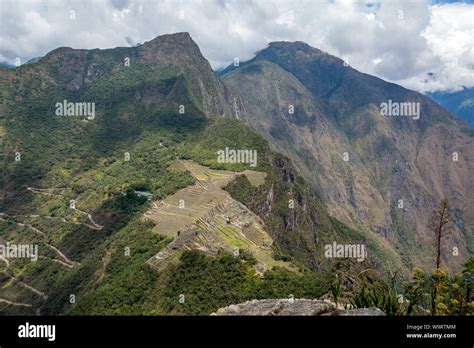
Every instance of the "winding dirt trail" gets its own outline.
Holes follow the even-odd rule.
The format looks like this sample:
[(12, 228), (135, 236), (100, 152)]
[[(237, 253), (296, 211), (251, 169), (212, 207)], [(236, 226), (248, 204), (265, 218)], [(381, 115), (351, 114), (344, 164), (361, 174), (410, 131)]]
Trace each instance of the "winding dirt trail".
[[(84, 223), (70, 222), (71, 223), (85, 226), (95, 230), (101, 230), (105, 227), (95, 222), (91, 214), (76, 208), (73, 209), (84, 215), (86, 215), (90, 222), (90, 225), (86, 223)], [(35, 193), (48, 195), (52, 196), (57, 195), (62, 195), (61, 193), (57, 193), (53, 191), (59, 190), (63, 190), (66, 188), (41, 188), (27, 187), (27, 191), (28, 190)], [(61, 218), (63, 222), (68, 222), (68, 221), (63, 218)], [(52, 218), (56, 218), (54, 217), (49, 217)], [(34, 216), (37, 217), (39, 216)]]
[(5, 270), (9, 268), (10, 264), (10, 263), (8, 259), (2, 256), (0, 256), (0, 260), (4, 262), (6, 265), (6, 266)]
[(31, 304), (23, 303), (18, 303), (10, 301), (6, 299), (0, 298), (0, 302), (7, 303), (7, 304), (17, 306), (32, 307), (32, 305)]
[[(11, 220), (7, 220), (2, 217), (6, 217), (9, 216), (3, 213), (0, 213), (0, 221), (8, 222), (12, 222), (18, 225), (19, 226), (28, 228), (34, 232), (40, 235), (45, 239), (47, 239), (47, 235), (45, 233), (33, 226), (28, 224), (18, 222)], [(57, 248), (46, 241), (44, 241), (47, 246), (51, 249), (61, 258), (64, 263), (68, 264), (71, 268), (77, 263), (71, 260), (62, 252)]]
[[(43, 298), (45, 300), (46, 300), (48, 296), (43, 292), (24, 282), (19, 280), (14, 276), (10, 276), (10, 277), (14, 282), (14, 283), (18, 284), (31, 291)], [(9, 260), (2, 256), (0, 256), (0, 260), (4, 261), (5, 262), (7, 266), (4, 270), (4, 271), (9, 269), (10, 264)]]
[[(32, 214), (30, 215), (10, 215), (10, 217), (15, 218), (41, 218), (54, 220), (58, 220), (63, 223), (68, 224), (80, 225), (96, 230), (100, 230), (104, 227), (103, 226), (98, 224), (94, 221), (93, 221), (91, 216), (89, 219), (93, 225), (91, 225), (86, 223), (71, 221), (69, 221), (62, 217), (51, 216), (47, 215), (40, 215)], [(76, 209), (78, 212), (89, 215), (91, 215), (87, 213)]]
[(89, 220), (92, 225), (90, 225), (83, 223), (82, 225), (86, 226), (92, 229), (99, 230), (101, 230), (105, 227), (95, 222), (92, 217), (91, 214), (84, 211), (80, 210), (76, 208), (75, 210), (87, 216)]
[[(62, 195), (62, 194), (54, 192), (55, 190), (63, 190), (67, 188), (43, 188), (27, 187), (27, 190), (31, 191), (31, 192), (43, 194), (48, 195)], [(52, 190), (53, 192), (51, 192)]]
[(20, 285), (25, 288), (31, 291), (39, 296), (45, 300), (49, 297), (45, 294), (45, 293), (40, 290), (39, 290), (28, 284), (17, 279), (17, 278), (13, 276), (11, 277), (15, 283)]

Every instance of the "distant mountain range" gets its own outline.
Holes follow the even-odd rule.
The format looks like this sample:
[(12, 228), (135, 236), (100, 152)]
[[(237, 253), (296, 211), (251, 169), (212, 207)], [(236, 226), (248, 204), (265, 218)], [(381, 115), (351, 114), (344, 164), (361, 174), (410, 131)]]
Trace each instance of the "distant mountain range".
[(469, 88), (464, 88), (460, 91), (454, 92), (439, 92), (427, 93), (427, 95), (456, 116), (464, 121), (472, 127), (474, 127), (474, 87)]
[[(5, 61), (4, 62), (0, 62), (0, 67), (7, 68), (7, 69), (11, 69), (15, 68), (15, 65), (9, 63)], [(25, 64), (32, 64), (37, 62), (43, 57), (35, 57), (37, 58), (33, 58), (27, 61)]]
[(0, 67), (7, 68), (14, 68), (14, 65), (12, 65), (7, 62), (0, 62)]

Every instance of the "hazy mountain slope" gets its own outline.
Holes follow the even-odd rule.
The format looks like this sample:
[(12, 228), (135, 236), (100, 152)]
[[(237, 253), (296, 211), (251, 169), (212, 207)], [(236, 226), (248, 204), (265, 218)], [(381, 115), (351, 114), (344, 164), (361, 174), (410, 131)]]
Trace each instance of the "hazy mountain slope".
[(456, 116), (464, 121), (472, 127), (474, 127), (474, 88), (464, 88), (460, 91), (454, 92), (437, 92), (427, 93), (427, 95)]
[(7, 62), (0, 62), (0, 67), (3, 68), (12, 69), (10, 68), (15, 68), (15, 66), (11, 64), (10, 64)]
[[(300, 42), (277, 42), (271, 44), (250, 61), (223, 71), (223, 79), (242, 96), (243, 110), (242, 114), (248, 125), (260, 132), (279, 150), (294, 160), (301, 172), (323, 198), (333, 215), (355, 226), (361, 226), (384, 237), (405, 262), (406, 266), (417, 264), (432, 266), (433, 245), (432, 237), (426, 229), (428, 217), (438, 200), (444, 196), (449, 198), (456, 212), (455, 228), (446, 245), (444, 262), (454, 269), (472, 250), (474, 224), (472, 202), (473, 185), (471, 181), (474, 164), (474, 140), (472, 132), (445, 110), (425, 96), (352, 69), (341, 60)], [(390, 100), (400, 102), (420, 102), (420, 119), (410, 117), (389, 117), (380, 115), (380, 104)], [(455, 257), (449, 252), (457, 246), (460, 255)], [(458, 152), (459, 161), (453, 162), (453, 152)], [(403, 200), (403, 208), (399, 208), (399, 200)], [(290, 106), (294, 106), (294, 114), (290, 113)], [(349, 161), (342, 160), (345, 152)]]

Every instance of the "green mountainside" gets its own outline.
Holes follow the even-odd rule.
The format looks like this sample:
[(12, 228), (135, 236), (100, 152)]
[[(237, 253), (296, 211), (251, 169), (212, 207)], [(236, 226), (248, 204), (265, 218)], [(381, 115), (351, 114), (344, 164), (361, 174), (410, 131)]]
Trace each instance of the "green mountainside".
[[(332, 120), (325, 118), (331, 107), (303, 81), (268, 60), (242, 66), (244, 78), (269, 73), (274, 81), (263, 78), (254, 81), (258, 106), (252, 106), (250, 97), (234, 78), (240, 69), (226, 75), (226, 85), (216, 76), (196, 45), (186, 32), (158, 37), (137, 47), (102, 50), (81, 50), (58, 48), (36, 62), (13, 69), (0, 69), (0, 243), (38, 245), (38, 259), (0, 257), (0, 314), (75, 315), (142, 315), (209, 314), (229, 305), (255, 299), (282, 298), (328, 298), (358, 307), (378, 306), (390, 315), (396, 312), (396, 293), (402, 290), (401, 284), (388, 285), (389, 272), (408, 268), (406, 259), (382, 236), (370, 231), (363, 224), (350, 226), (331, 214), (322, 189), (335, 190), (338, 184), (329, 184), (320, 163), (311, 170), (303, 165), (311, 149), (299, 149), (290, 136), (296, 128), (326, 129), (325, 141), (333, 141), (336, 150), (341, 125), (336, 114)], [(324, 247), (333, 243), (365, 245), (368, 256), (359, 262), (352, 258), (327, 258)], [(256, 164), (222, 162), (217, 153), (225, 149), (257, 151)], [(297, 115), (289, 119), (273, 108), (272, 104), (297, 98)], [(249, 127), (250, 120), (260, 120), (255, 127), (267, 122), (274, 137), (281, 135), (281, 142)], [(364, 293), (367, 288), (380, 290), (380, 299), (369, 300)], [(351, 173), (347, 166), (332, 158), (332, 163), (344, 173)], [(68, 115), (68, 103), (74, 103), (74, 115)], [(267, 111), (276, 122), (260, 117)], [(67, 110), (62, 115), (60, 108), (65, 102)], [(288, 81), (282, 88), (277, 81)]]
[[(2, 272), (0, 294), (0, 312), (6, 314), (206, 314), (236, 302), (258, 298), (298, 296), (316, 298), (328, 292), (333, 278), (330, 271), (334, 264), (323, 257), (322, 240), (365, 241), (364, 237), (329, 216), (321, 202), (311, 192), (287, 159), (271, 151), (266, 141), (238, 120), (221, 116), (232, 116), (232, 92), (220, 82), (187, 33), (159, 37), (139, 47), (107, 50), (76, 50), (60, 47), (37, 62), (12, 70), (0, 69), (1, 112), (0, 235), (1, 243), (38, 244), (39, 260), (8, 259)], [(153, 205), (200, 180), (189, 172), (172, 169), (176, 158), (191, 160), (215, 169), (237, 171), (249, 169), (247, 164), (217, 163), (216, 150), (227, 148), (257, 150), (258, 166), (250, 169), (266, 173), (264, 184), (254, 188), (244, 175), (227, 184), (226, 190), (261, 218), (265, 229), (274, 242), (271, 253), (276, 261), (294, 265), (288, 269), (278, 267), (258, 273), (255, 266), (259, 258), (244, 249), (236, 256), (224, 249), (216, 255), (195, 250), (185, 251), (176, 256), (180, 260), (158, 269), (146, 262), (166, 247), (174, 239), (155, 232), (153, 222), (143, 217)], [(95, 116), (57, 116), (56, 104), (66, 102), (95, 102)], [(294, 208), (288, 209), (289, 199), (294, 200)], [(141, 191), (153, 196), (150, 201)], [(181, 294), (186, 300), (180, 303)]]

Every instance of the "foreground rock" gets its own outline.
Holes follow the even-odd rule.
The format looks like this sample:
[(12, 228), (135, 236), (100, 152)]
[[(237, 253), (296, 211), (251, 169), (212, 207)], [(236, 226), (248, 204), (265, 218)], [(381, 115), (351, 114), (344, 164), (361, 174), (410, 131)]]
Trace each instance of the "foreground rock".
[(220, 309), (211, 315), (228, 316), (237, 315), (260, 316), (318, 316), (322, 315), (327, 316), (385, 316), (384, 312), (377, 308), (368, 308), (344, 310), (337, 308), (334, 303), (328, 301), (299, 299), (292, 300), (286, 299), (267, 299), (265, 300), (253, 300), (243, 303), (226, 307)]

